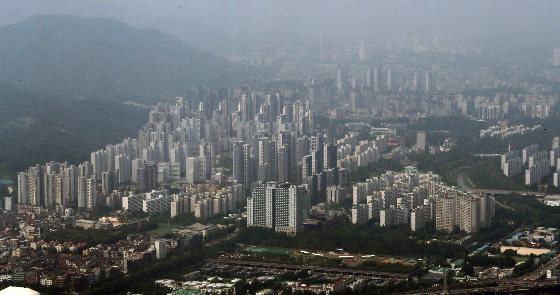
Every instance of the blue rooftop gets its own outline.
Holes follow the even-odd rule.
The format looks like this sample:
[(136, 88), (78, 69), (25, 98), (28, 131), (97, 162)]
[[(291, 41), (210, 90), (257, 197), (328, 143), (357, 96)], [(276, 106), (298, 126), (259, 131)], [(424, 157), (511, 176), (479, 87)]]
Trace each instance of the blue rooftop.
[(485, 245), (477, 249), (478, 251), (482, 251), (488, 247), (489, 247), (489, 245)]
[(515, 234), (511, 237), (515, 238), (518, 238), (526, 233), (524, 232), (519, 232)]

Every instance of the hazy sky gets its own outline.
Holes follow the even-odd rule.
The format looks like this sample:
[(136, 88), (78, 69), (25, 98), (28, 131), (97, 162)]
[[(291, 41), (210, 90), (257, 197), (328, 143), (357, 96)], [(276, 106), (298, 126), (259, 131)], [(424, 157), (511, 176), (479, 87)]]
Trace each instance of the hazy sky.
[(0, 27), (17, 22), (37, 14), (66, 14), (80, 16), (94, 16), (120, 19), (131, 26), (143, 28), (156, 28), (176, 36), (193, 47), (221, 46), (209, 39), (225, 39), (248, 43), (253, 42), (262, 44), (274, 39), (304, 40), (314, 36), (351, 35), (378, 36), (385, 33), (419, 33), (426, 32), (441, 33), (458, 36), (498, 36), (502, 38), (545, 38), (560, 28), (560, 1), (550, 0), (504, 1), (477, 0), (467, 1), (430, 0), (414, 1), (408, 0), (396, 1), (316, 1), (222, 0), (155, 0), (149, 1), (117, 0), (1, 0)]

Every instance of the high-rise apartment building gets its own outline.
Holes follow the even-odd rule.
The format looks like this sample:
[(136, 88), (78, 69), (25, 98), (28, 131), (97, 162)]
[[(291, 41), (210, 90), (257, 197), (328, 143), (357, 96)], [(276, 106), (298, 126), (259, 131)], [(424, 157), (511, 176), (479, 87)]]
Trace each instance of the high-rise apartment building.
[(560, 48), (554, 48), (553, 50), (553, 54), (552, 61), (553, 59), (553, 64), (555, 67), (560, 66)]
[(166, 247), (166, 241), (164, 240), (158, 240), (154, 242), (154, 246), (156, 251), (156, 259), (162, 259), (166, 257), (167, 250)]
[(424, 132), (418, 132), (417, 135), (417, 146), (420, 151), (425, 152), (426, 150), (426, 133)]
[(491, 220), (495, 214), (495, 202), (494, 198), (483, 194), (470, 194), (457, 191), (448, 191), (450, 192), (441, 193), (435, 196), (436, 210), (436, 229), (449, 232), (453, 232), (457, 228), (462, 231), (469, 233), (476, 233), (480, 228), (490, 226)]
[(235, 142), (233, 148), (233, 178), (237, 183), (242, 184), (246, 186), (250, 186), (253, 180), (253, 160), (251, 156), (251, 146), (242, 142)]
[(362, 41), (359, 41), (358, 52), (358, 56), (360, 61), (365, 61), (367, 56), (366, 55), (366, 44), (364, 40), (360, 40)]
[(286, 184), (280, 184), (273, 182), (269, 182), (264, 185), (256, 187), (247, 201), (247, 226), (260, 226), (272, 228), (279, 232), (285, 232), (289, 234), (295, 234), (302, 228), (304, 219), (307, 215), (309, 210), (309, 200), (307, 192), (304, 186), (298, 186)]

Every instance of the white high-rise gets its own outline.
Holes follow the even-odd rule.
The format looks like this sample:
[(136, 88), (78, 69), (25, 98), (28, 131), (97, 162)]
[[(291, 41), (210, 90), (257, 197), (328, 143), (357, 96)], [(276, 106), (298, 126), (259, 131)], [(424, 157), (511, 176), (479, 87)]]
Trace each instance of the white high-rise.
[(365, 61), (366, 59), (366, 44), (364, 40), (360, 40), (362, 41), (359, 41), (359, 46), (358, 50), (359, 60), (361, 61)]
[(164, 240), (158, 240), (154, 242), (154, 246), (156, 251), (156, 259), (162, 259), (166, 257), (166, 251), (167, 253), (166, 246), (166, 241)]
[(552, 56), (553, 61), (553, 65), (556, 66), (560, 66), (560, 48), (554, 48), (553, 51), (553, 58)]
[(289, 234), (295, 234), (303, 227), (303, 221), (306, 217), (309, 209), (309, 199), (305, 187), (286, 184), (278, 184), (274, 182), (269, 182), (254, 189), (251, 196), (247, 199), (247, 226), (260, 226), (272, 228), (279, 232), (285, 232)]

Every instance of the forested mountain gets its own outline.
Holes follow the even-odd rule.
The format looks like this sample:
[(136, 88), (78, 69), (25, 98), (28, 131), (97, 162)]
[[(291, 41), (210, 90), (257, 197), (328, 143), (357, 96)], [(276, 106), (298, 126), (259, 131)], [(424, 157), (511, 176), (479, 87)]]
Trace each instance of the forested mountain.
[(152, 104), (163, 96), (176, 96), (184, 94), (190, 87), (224, 85), (242, 77), (242, 67), (231, 63), (224, 59), (189, 47), (176, 38), (154, 29), (139, 29), (131, 27), (118, 20), (101, 18), (54, 15), (45, 16), (40, 15), (0, 29), (0, 82), (37, 93), (54, 93), (77, 98), (100, 98), (109, 100), (130, 101)]
[(40, 15), (0, 29), (0, 177), (10, 177), (32, 165), (45, 163), (52, 160), (78, 163), (89, 160), (89, 153), (110, 143), (117, 143), (127, 136), (136, 138), (138, 128), (146, 122), (149, 109), (124, 103), (130, 101), (152, 106), (163, 100), (162, 96), (170, 97), (184, 95), (191, 87), (210, 86), (222, 86), (241, 78), (243, 67), (230, 63), (224, 59), (202, 51), (190, 48), (177, 39), (154, 29), (137, 29), (113, 19), (56, 15)]

